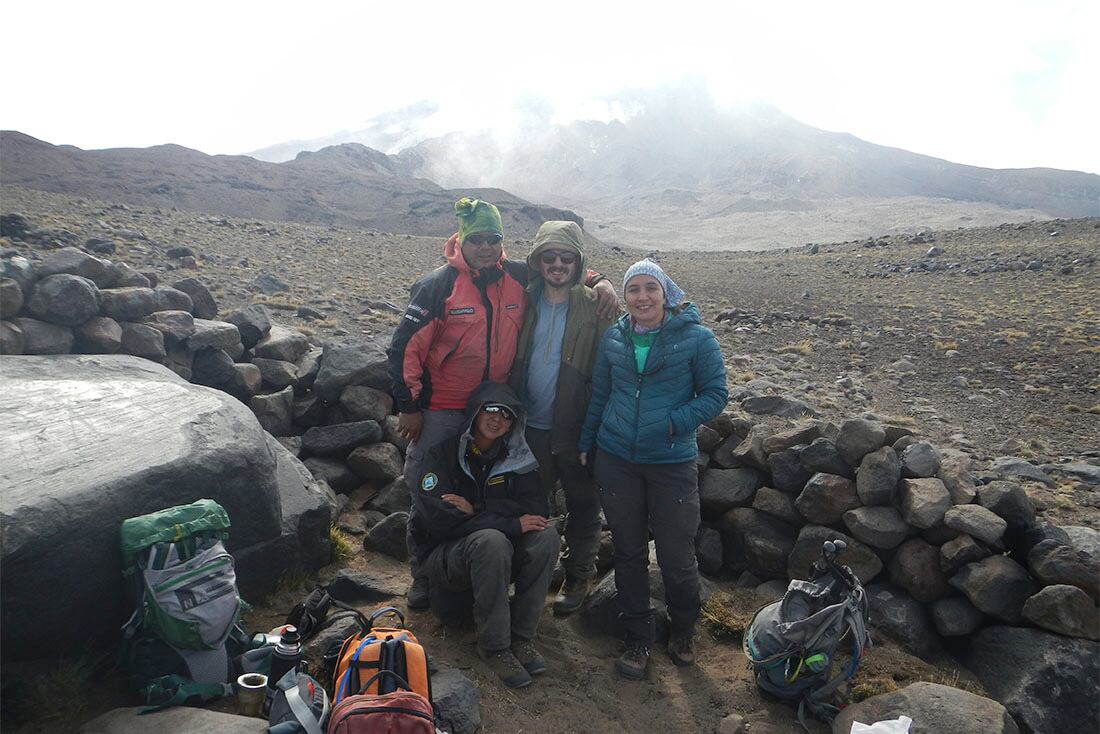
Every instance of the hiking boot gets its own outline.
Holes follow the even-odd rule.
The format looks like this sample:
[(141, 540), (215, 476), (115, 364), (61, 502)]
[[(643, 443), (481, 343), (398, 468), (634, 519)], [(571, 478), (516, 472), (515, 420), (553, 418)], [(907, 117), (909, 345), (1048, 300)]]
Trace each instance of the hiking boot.
[(409, 609), (418, 610), (426, 609), (430, 607), (430, 591), (429, 582), (427, 577), (415, 577), (407, 593), (407, 605)]
[(574, 612), (583, 604), (591, 588), (591, 582), (587, 579), (578, 579), (567, 576), (559, 594), (555, 598), (552, 607), (553, 615), (558, 616), (565, 616)]
[(531, 676), (540, 675), (546, 671), (546, 664), (544, 659), (537, 650), (531, 641), (525, 641), (522, 640), (514, 642), (511, 646), (511, 651), (515, 657)]
[(695, 661), (694, 640), (693, 636), (687, 637), (671, 637), (668, 644), (668, 652), (673, 663), (680, 667), (685, 667), (694, 665)]
[(524, 688), (532, 682), (531, 676), (510, 649), (506, 648), (502, 650), (490, 652), (478, 647), (478, 655), (501, 680), (507, 686), (513, 688)]
[(650, 653), (647, 645), (639, 644), (629, 644), (616, 662), (616, 668), (622, 677), (632, 680), (639, 680), (644, 679), (649, 659)]

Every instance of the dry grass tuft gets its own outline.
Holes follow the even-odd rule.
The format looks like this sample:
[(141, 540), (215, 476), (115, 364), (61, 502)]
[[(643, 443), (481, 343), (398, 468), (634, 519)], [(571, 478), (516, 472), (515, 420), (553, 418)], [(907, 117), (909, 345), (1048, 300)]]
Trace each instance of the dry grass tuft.
[(704, 627), (709, 630), (715, 639), (729, 640), (735, 643), (740, 643), (746, 630), (756, 611), (762, 604), (762, 600), (750, 589), (733, 589), (729, 592), (715, 592), (703, 606), (701, 613)]
[(774, 352), (781, 354), (791, 353), (798, 354), (805, 356), (813, 353), (813, 344), (812, 340), (802, 340), (804, 341), (789, 344), (775, 348)]
[(331, 524), (329, 533), (331, 549), (330, 563), (341, 564), (350, 556), (352, 549), (352, 545), (347, 535), (340, 530), (335, 523)]

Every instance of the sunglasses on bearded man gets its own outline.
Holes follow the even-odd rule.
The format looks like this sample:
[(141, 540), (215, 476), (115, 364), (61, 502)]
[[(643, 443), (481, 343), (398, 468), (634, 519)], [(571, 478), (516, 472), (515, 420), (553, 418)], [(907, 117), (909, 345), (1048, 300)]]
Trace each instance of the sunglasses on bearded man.
[(556, 260), (560, 260), (563, 265), (570, 265), (577, 261), (578, 257), (576, 253), (569, 251), (547, 250), (541, 253), (540, 257), (542, 264), (552, 265)]

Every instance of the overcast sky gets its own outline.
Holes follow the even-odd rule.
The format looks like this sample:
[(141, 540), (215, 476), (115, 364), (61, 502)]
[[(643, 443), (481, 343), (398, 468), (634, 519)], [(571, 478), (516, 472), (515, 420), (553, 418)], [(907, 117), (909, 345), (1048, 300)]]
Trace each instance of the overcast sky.
[(513, 99), (541, 95), (555, 107), (558, 119), (608, 116), (604, 99), (619, 89), (671, 82), (686, 76), (704, 77), (718, 101), (764, 100), (809, 125), (963, 163), (994, 167), (1042, 166), (1100, 172), (1100, 42), (1100, 3), (1095, 0), (962, 0), (799, 2), (614, 2), (559, 0), (548, 2), (264, 2), (191, 0), (187, 3), (14, 0), (3, 9), (4, 52), (0, 125), (55, 143), (89, 148), (136, 147), (172, 142), (212, 153), (240, 153), (287, 140), (314, 138), (357, 128), (374, 115), (424, 99), (440, 101), (449, 125), (507, 127)]

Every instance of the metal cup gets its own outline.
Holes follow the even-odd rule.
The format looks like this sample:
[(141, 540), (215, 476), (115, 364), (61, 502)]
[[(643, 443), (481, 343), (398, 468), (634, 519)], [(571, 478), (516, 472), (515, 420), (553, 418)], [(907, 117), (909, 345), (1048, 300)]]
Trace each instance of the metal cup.
[(259, 673), (246, 673), (238, 677), (237, 682), (238, 688), (237, 697), (240, 714), (245, 716), (256, 717), (261, 716), (261, 710), (267, 691), (267, 676)]

